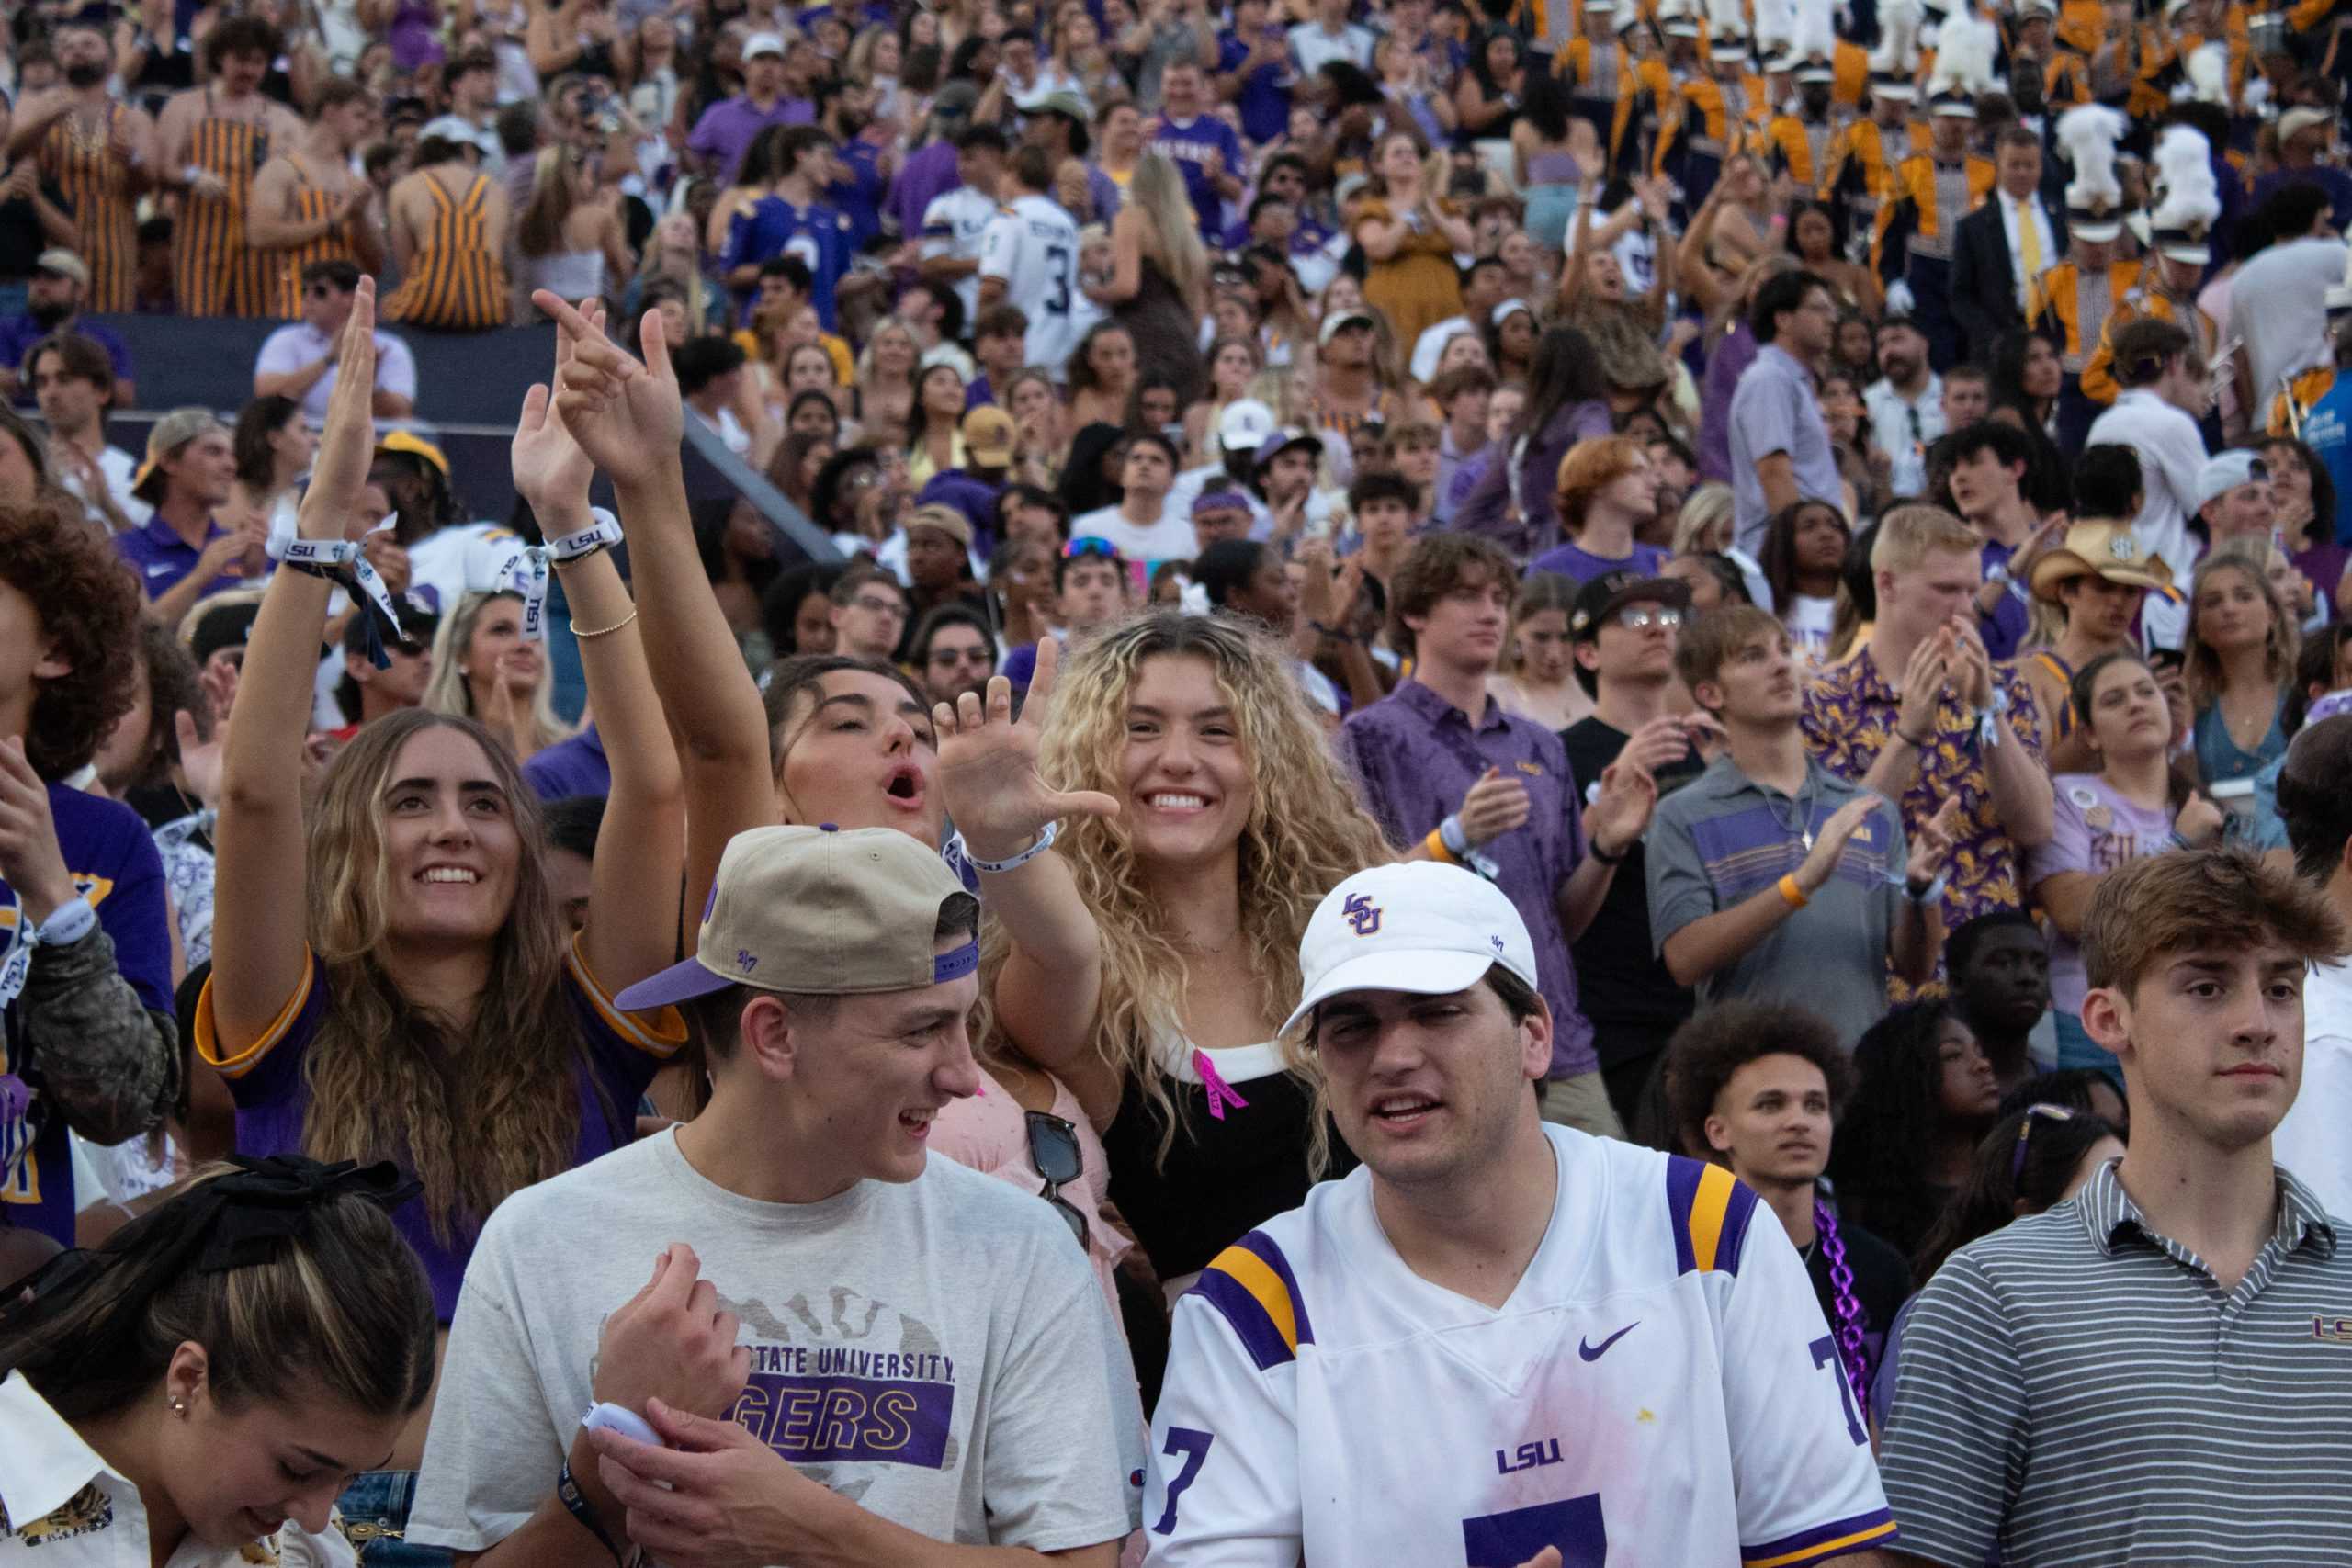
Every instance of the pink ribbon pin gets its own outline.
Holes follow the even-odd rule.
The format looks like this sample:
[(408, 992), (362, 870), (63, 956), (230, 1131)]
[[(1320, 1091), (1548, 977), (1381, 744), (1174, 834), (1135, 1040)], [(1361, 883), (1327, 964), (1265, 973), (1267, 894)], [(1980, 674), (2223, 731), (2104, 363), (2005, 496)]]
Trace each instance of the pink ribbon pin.
[(1247, 1108), (1249, 1102), (1229, 1086), (1217, 1072), (1206, 1052), (1196, 1048), (1193, 1062), (1205, 1089), (1210, 1113), (1213, 1119), (1223, 1121), (1227, 1101), (1236, 1109)]

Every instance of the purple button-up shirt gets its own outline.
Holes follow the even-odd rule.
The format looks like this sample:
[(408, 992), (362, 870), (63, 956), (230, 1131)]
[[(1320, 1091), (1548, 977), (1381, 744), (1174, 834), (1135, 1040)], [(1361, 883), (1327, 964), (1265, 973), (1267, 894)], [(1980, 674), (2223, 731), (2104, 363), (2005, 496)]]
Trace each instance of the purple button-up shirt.
[(796, 125), (814, 123), (814, 106), (809, 100), (781, 97), (768, 109), (763, 112), (745, 96), (738, 96), (711, 106), (699, 118), (689, 137), (688, 151), (718, 160), (718, 178), (721, 185), (732, 184), (744, 154), (757, 132), (771, 125)]
[[(189, 547), (159, 514), (143, 525), (114, 536), (114, 546), (137, 576), (144, 593), (152, 601), (175, 587), (198, 568), (202, 547)], [(199, 597), (247, 584), (243, 578), (224, 575), (215, 578)], [(214, 519), (207, 518), (206, 545), (226, 534)]]
[(1558, 735), (1533, 722), (1506, 713), (1490, 698), (1475, 732), (1467, 716), (1428, 687), (1408, 679), (1387, 697), (1351, 715), (1340, 728), (1340, 753), (1357, 779), (1366, 807), (1392, 843), (1409, 850), (1458, 808), (1470, 787), (1491, 765), (1525, 784), (1532, 807), (1527, 824), (1482, 846), (1481, 852), (1500, 867), (1497, 884), (1518, 908), (1532, 938), (1541, 992), (1553, 1012), (1555, 1034), (1550, 1077), (1562, 1079), (1599, 1070), (1592, 1027), (1578, 1005), (1577, 978), (1555, 895), (1588, 852), (1580, 809), (1581, 796)]

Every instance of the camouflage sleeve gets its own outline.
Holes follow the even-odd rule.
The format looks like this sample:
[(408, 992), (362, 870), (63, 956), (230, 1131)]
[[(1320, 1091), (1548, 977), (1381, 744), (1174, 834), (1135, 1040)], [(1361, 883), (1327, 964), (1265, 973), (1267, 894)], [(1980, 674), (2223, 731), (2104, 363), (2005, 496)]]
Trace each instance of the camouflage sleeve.
[(110, 1145), (139, 1135), (153, 1125), (176, 1099), (180, 1067), (176, 1021), (147, 1009), (117, 965), (112, 940), (101, 925), (68, 945), (36, 948), (20, 1002), (30, 1063), (71, 1129), (94, 1144)]

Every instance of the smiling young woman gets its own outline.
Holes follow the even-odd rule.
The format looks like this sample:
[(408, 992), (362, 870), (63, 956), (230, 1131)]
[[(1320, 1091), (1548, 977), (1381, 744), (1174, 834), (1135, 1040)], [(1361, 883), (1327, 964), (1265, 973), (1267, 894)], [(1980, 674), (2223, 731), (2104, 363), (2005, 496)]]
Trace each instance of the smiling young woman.
[[(1298, 939), (1319, 897), (1352, 872), (1394, 859), (1341, 773), (1281, 655), (1234, 622), (1163, 610), (1125, 621), (1081, 648), (1057, 692), (1053, 644), (1041, 645), (1037, 675), (1017, 724), (1005, 682), (937, 712), (947, 810), (967, 836), (994, 920), (983, 942), (983, 981), (1003, 1032), (1025, 1056), (1066, 1080), (1102, 1137), (1111, 1170), (1110, 1194), (1172, 1295), (1231, 1240), (1301, 1200), (1307, 1186), (1311, 1090), (1286, 1070), (1274, 1035), (1298, 994)], [(1032, 854), (1057, 821), (1058, 842)]]
[[(214, 972), (197, 1006), (196, 1049), (230, 1081), (245, 1153), (400, 1161), (422, 1184), (392, 1221), (425, 1261), (439, 1320), (448, 1322), (478, 1228), (503, 1198), (628, 1141), (638, 1095), (684, 1038), (674, 1015), (638, 1021), (615, 1010), (609, 998), (671, 958), (677, 919), (662, 901), (679, 885), (684, 835), (680, 775), (616, 570), (601, 551), (557, 566), (580, 630), (583, 668), (613, 767), (613, 784), (593, 870), (587, 930), (571, 941), (549, 887), (537, 803), (502, 746), (475, 720), (413, 709), (367, 724), (327, 767), (306, 815), (300, 758), (330, 582), (292, 565), (274, 574), (247, 646), (241, 688), (252, 696), (227, 743), (220, 818)], [(345, 366), (300, 520), (301, 538), (327, 549), (360, 535), (370, 438), (362, 362), (373, 346), (363, 327), (345, 334)], [(590, 467), (536, 388), (525, 405), (514, 457), (514, 479), (553, 539), (587, 530)], [(422, 1451), (423, 1419), (400, 1435), (389, 1469), (413, 1471)], [(372, 317), (372, 288), (365, 284), (355, 323)], [(494, 1118), (500, 1137), (469, 1135)]]

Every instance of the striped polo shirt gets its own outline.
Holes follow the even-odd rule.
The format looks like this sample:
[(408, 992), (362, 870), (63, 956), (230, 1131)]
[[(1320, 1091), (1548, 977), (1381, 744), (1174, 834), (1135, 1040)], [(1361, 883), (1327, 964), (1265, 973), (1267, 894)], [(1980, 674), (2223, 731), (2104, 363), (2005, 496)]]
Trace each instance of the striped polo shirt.
[(2336, 1229), (2306, 1186), (2280, 1168), (2276, 1228), (2234, 1291), (2222, 1292), (2201, 1259), (2144, 1221), (2109, 1164), (2072, 1200), (1992, 1234), (1954, 1254), (1918, 1297), (1906, 1326), (1880, 1466), (1906, 1553), (1953, 1568), (1980, 1568), (1996, 1550), (2007, 1568), (2086, 1564), (2352, 1564), (2352, 1256), (2339, 1253)]

